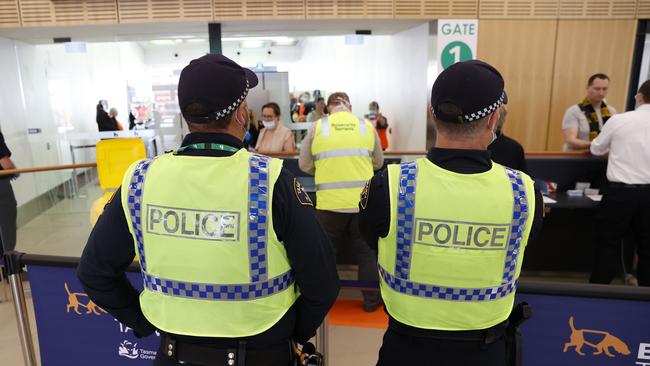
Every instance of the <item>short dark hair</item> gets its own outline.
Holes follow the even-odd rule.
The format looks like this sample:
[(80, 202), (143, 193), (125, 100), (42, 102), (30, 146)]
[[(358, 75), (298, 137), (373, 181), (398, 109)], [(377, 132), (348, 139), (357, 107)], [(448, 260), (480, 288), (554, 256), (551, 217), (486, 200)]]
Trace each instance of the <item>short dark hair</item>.
[(369, 103), (369, 107), (374, 107), (378, 110), (379, 110), (379, 106), (377, 102), (375, 101), (373, 101)]
[(325, 99), (322, 97), (318, 97), (316, 101), (317, 102), (319, 102), (323, 101), (324, 103)]
[(273, 102), (271, 102), (264, 104), (262, 107), (262, 113), (265, 108), (271, 108), (274, 112), (276, 116), (280, 116), (281, 115), (281, 111), (279, 106), (277, 103)]
[(638, 89), (638, 93), (641, 94), (645, 102), (649, 102), (650, 104), (650, 80), (646, 80)]
[[(231, 118), (234, 113), (234, 111), (222, 118), (218, 119), (214, 118), (210, 119), (203, 123), (197, 123), (188, 121), (188, 126), (197, 125), (202, 125), (207, 128), (218, 129), (224, 129), (228, 128)], [(211, 113), (206, 107), (199, 103), (192, 103), (187, 106), (183, 112), (183, 115), (186, 119), (194, 117), (204, 117)]]
[(478, 132), (480, 128), (486, 124), (490, 116), (485, 117), (475, 121), (462, 123), (448, 122), (442, 121), (434, 117), (435, 122), (438, 129), (444, 131), (446, 134), (457, 137), (470, 137)]
[(350, 100), (348, 95), (344, 92), (335, 92), (328, 97), (327, 104), (329, 106), (335, 106), (341, 104), (340, 100), (343, 100), (350, 104)]
[(610, 80), (608, 76), (605, 74), (601, 73), (597, 73), (589, 77), (587, 86), (591, 86), (595, 79), (608, 80), (608, 81)]

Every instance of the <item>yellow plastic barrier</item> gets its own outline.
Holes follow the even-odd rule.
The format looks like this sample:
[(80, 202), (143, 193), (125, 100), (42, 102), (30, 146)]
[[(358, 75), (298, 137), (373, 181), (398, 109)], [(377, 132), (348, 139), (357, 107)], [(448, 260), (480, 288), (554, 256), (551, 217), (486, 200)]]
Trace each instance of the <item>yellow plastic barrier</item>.
[(90, 221), (93, 226), (103, 211), (104, 208), (112, 196), (114, 192), (121, 184), (123, 176), (128, 167), (135, 161), (146, 158), (145, 144), (141, 139), (135, 138), (122, 138), (118, 139), (109, 139), (98, 142), (96, 146), (96, 153), (99, 182), (103, 192), (103, 196), (93, 202), (90, 213)]

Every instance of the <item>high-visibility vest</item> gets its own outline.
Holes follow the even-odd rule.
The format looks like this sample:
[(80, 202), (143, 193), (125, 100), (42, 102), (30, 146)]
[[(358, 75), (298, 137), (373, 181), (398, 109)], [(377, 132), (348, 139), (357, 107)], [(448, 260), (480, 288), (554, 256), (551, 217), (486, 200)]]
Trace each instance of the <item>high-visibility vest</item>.
[(273, 189), (282, 168), (281, 160), (253, 154), (243, 149), (228, 157), (185, 156), (166, 154), (155, 159), (137, 162), (129, 168), (123, 180), (121, 199), (138, 254), (144, 282), (144, 290), (140, 296), (140, 304), (145, 317), (159, 329), (169, 333), (192, 336), (237, 338), (258, 334), (268, 329), (281, 319), (297, 298), (294, 277), (284, 246), (277, 238), (273, 225), (272, 205)]
[(315, 127), (315, 133), (311, 148), (315, 166), (316, 202), (317, 209), (324, 210), (349, 210), (357, 213), (359, 197), (363, 187), (373, 174), (372, 154), (375, 147), (374, 127), (369, 121), (358, 118), (349, 112), (337, 112), (317, 121)]
[(378, 256), (381, 293), (389, 314), (399, 322), (418, 328), (441, 330), (475, 330), (488, 328), (506, 320), (511, 312), (524, 254), (532, 223), (535, 203), (533, 182), (527, 175), (494, 163), (488, 172), (473, 174), (460, 174), (440, 168), (427, 159), (388, 166), (391, 213), (390, 230), (387, 236), (379, 240)]

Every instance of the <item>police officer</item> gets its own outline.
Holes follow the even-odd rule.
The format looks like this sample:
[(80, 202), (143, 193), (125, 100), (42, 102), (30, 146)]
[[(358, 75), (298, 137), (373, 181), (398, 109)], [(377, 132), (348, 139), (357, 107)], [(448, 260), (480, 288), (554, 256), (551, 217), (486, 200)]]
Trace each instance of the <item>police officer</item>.
[[(292, 340), (305, 344), (313, 335), (335, 300), (339, 288), (333, 253), (325, 234), (317, 222), (311, 201), (295, 178), (282, 167), (282, 161), (247, 152), (241, 143), (248, 126), (246, 96), (259, 81), (254, 73), (221, 55), (207, 55), (193, 61), (181, 71), (178, 88), (179, 105), (191, 131), (177, 151), (133, 164), (124, 176), (122, 187), (106, 207), (90, 236), (78, 269), (78, 276), (91, 299), (140, 336), (151, 335), (156, 329), (161, 331), (161, 347), (154, 365), (289, 365), (293, 354)], [(144, 291), (139, 295), (123, 274), (137, 253), (144, 281)]]
[[(329, 115), (317, 121), (302, 141), (299, 162), (300, 169), (315, 176), (316, 192), (316, 205), (318, 217), (335, 248), (339, 249), (344, 245), (350, 245), (359, 266), (359, 280), (377, 281), (376, 262), (376, 255), (364, 241), (359, 231), (358, 220), (358, 210), (359, 195), (364, 185), (373, 175), (373, 169), (379, 169), (383, 164), (383, 155), (378, 135), (373, 126), (368, 120), (359, 118), (352, 114), (350, 101), (347, 93), (337, 92), (330, 95), (327, 102)], [(376, 310), (381, 302), (376, 291), (363, 291), (363, 309), (368, 312)]]
[(542, 214), (541, 196), (535, 192), (532, 180), (525, 174), (492, 162), (487, 147), (494, 140), (499, 108), (504, 98), (504, 81), (496, 69), (480, 61), (468, 61), (455, 64), (442, 72), (434, 83), (431, 98), (431, 109), (438, 134), (435, 147), (430, 150), (426, 158), (391, 166), (375, 175), (364, 189), (360, 204), (360, 229), (370, 244), (379, 237), (378, 256), (381, 294), (389, 316), (389, 324), (379, 355), (378, 365), (506, 365), (506, 329), (511, 312), (525, 248), (533, 226), (538, 227)]

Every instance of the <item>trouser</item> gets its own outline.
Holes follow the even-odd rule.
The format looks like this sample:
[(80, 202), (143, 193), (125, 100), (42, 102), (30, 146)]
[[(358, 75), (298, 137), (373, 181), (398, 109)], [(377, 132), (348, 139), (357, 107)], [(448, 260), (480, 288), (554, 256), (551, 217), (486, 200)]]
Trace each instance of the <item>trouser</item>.
[(596, 248), (594, 269), (590, 279), (591, 283), (607, 284), (611, 282), (620, 267), (621, 249), (622, 240), (628, 233), (632, 235), (637, 246), (637, 253), (639, 258), (637, 275), (640, 286), (650, 286), (650, 186), (642, 187), (609, 186), (604, 193), (596, 220)]
[(418, 337), (399, 333), (389, 328), (385, 333), (379, 355), (377, 366), (413, 365), (442, 366), (472, 366), (476, 365), (487, 366), (507, 366), (506, 338), (503, 336), (488, 344), (484, 341), (470, 340), (459, 340), (441, 339), (426, 337)]
[[(377, 253), (371, 249), (362, 237), (358, 224), (358, 213), (343, 213), (321, 210), (317, 210), (317, 215), (320, 223), (327, 234), (333, 246), (335, 252), (344, 245), (350, 245), (355, 256), (359, 268), (358, 277), (360, 281), (371, 281), (378, 282), (377, 261)], [(361, 291), (366, 305), (378, 304), (380, 300), (379, 291)]]
[(0, 244), (0, 252), (7, 251), (14, 250), (16, 243), (16, 230), (17, 204), (13, 190), (9, 179), (3, 178), (5, 179), (0, 178)]

